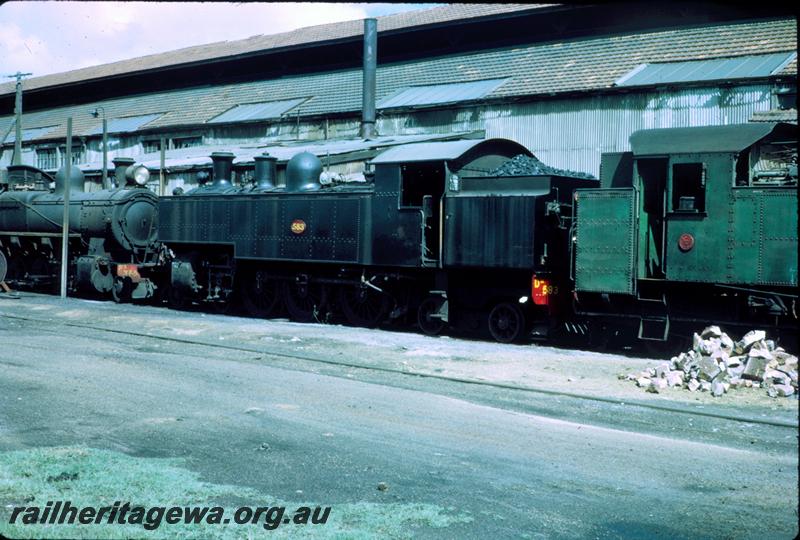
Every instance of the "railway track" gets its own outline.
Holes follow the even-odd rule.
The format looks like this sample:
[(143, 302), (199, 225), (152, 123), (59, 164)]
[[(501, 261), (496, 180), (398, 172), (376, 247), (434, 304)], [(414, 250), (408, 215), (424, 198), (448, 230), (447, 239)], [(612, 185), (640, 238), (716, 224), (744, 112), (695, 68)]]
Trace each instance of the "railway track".
[(262, 348), (216, 343), (193, 339), (156, 335), (128, 330), (114, 329), (92, 324), (47, 320), (4, 313), (0, 312), (4, 318), (46, 326), (43, 331), (58, 333), (54, 325), (147, 339), (214, 349), (241, 352), (288, 360), (295, 360), (338, 367), (424, 379), (436, 380), (459, 384), (494, 388), (544, 396), (548, 396), (621, 406), (630, 409), (637, 408), (690, 416), (696, 416), (749, 424), (763, 425), (798, 430), (798, 423), (774, 418), (763, 418), (726, 414), (694, 408), (626, 400), (506, 383), (471, 379), (431, 373), (417, 372), (347, 361), (324, 358), (312, 355), (281, 352)]

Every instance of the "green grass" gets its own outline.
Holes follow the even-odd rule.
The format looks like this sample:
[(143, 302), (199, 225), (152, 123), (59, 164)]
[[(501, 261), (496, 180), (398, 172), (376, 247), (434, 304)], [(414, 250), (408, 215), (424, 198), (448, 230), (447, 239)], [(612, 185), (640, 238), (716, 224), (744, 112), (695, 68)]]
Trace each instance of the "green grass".
[[(308, 538), (404, 538), (416, 536), (427, 528), (441, 528), (472, 521), (471, 517), (432, 504), (369, 503), (327, 504), (323, 502), (287, 503), (255, 490), (238, 486), (212, 484), (200, 481), (197, 474), (183, 467), (179, 459), (136, 458), (119, 453), (82, 447), (61, 447), (0, 453), (0, 532), (12, 538), (262, 538), (285, 538), (301, 536)], [(140, 525), (99, 524), (21, 525), (21, 514), (14, 525), (8, 523), (14, 506), (45, 506), (47, 501), (70, 501), (72, 506), (111, 506), (116, 500), (147, 508), (157, 506), (224, 506), (226, 517), (232, 517), (235, 508), (230, 501), (249, 506), (285, 506), (287, 517), (299, 506), (332, 506), (330, 517), (325, 525), (304, 525), (284, 524), (273, 530), (263, 529), (263, 517), (259, 524), (167, 524), (163, 519), (159, 528), (151, 531)]]

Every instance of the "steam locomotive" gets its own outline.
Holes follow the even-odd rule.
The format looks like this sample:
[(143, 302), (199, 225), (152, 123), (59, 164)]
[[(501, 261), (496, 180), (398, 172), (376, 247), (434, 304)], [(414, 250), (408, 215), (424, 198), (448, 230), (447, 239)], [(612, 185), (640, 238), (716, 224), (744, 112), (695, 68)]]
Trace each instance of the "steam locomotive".
[(28, 287), (54, 291), (60, 287), (60, 265), (65, 191), (69, 189), (69, 288), (85, 292), (111, 296), (118, 301), (152, 298), (156, 290), (155, 274), (164, 266), (164, 249), (157, 240), (157, 196), (144, 187), (150, 174), (144, 167), (135, 167), (131, 158), (115, 159), (117, 181), (121, 187), (84, 193), (84, 174), (74, 166), (68, 179), (63, 168), (54, 178), (41, 170), (27, 165), (13, 165), (8, 168), (8, 189), (0, 190), (0, 252), (6, 261), (6, 281), (17, 287)]
[(507, 139), (467, 140), (405, 144), (383, 150), (366, 165), (365, 182), (331, 182), (319, 159), (311, 153), (296, 154), (280, 172), (274, 156), (255, 156), (255, 185), (233, 186), (232, 153), (212, 153), (213, 179), (184, 194), (158, 198), (140, 185), (142, 170), (124, 163), (116, 169), (120, 188), (82, 194), (82, 180), (56, 178), (54, 194), (44, 189), (50, 177), (31, 167), (10, 167), (9, 176), (32, 188), (0, 193), (0, 252), (8, 261), (8, 280), (53, 283), (60, 236), (63, 189), (71, 184), (71, 275), (80, 289), (112, 294), (116, 300), (164, 298), (175, 308), (197, 303), (221, 310), (240, 303), (252, 316), (273, 317), (284, 313), (297, 322), (343, 318), (352, 325), (374, 327), (388, 320), (414, 324), (431, 336), (448, 328), (485, 331), (499, 342), (513, 342), (527, 335), (546, 336), (562, 330), (581, 333), (631, 332), (641, 340), (663, 341), (707, 323), (781, 326), (794, 330), (797, 317), (797, 131), (790, 123), (641, 130), (631, 135), (631, 152), (603, 154), (599, 182), (579, 174), (551, 169), (517, 170), (508, 164), (535, 159), (525, 147)]
[(256, 157), (256, 187), (242, 190), (230, 185), (232, 153), (212, 153), (214, 182), (179, 196), (159, 200), (159, 237), (175, 254), (170, 270), (169, 297), (174, 306), (197, 300), (224, 306), (238, 296), (252, 315), (271, 317), (284, 307), (292, 319), (299, 321), (324, 320), (341, 314), (352, 325), (373, 327), (387, 319), (416, 321), (427, 334), (438, 334), (446, 325), (476, 329), (485, 325), (495, 340), (507, 342), (519, 339), (533, 321), (548, 325), (550, 297), (558, 289), (568, 291), (568, 237), (571, 195), (575, 189), (597, 186), (597, 180), (557, 175), (506, 177), (487, 174), (515, 156), (532, 154), (522, 146), (505, 138), (408, 144), (390, 148), (372, 159), (368, 183), (324, 186), (319, 182), (323, 172), (321, 161), (309, 152), (296, 155), (286, 165), (284, 186), (276, 186), (276, 161), (268, 156)]

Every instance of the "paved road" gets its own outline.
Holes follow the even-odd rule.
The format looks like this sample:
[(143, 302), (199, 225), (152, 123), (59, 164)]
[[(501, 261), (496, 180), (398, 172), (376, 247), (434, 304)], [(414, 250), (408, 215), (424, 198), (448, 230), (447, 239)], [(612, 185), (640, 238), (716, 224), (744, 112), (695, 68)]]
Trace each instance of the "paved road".
[[(527, 398), (523, 394), (501, 399), (494, 388), (454, 388), (452, 382), (380, 380), (356, 373), (315, 373), (305, 368), (276, 367), (268, 356), (115, 334), (89, 335), (81, 328), (53, 327), (5, 319), (0, 327), (0, 452), (47, 446), (85, 445), (147, 458), (180, 457), (207, 482), (251, 487), (287, 501), (312, 501), (333, 506), (360, 501), (403, 504), (427, 503), (472, 521), (417, 528), (413, 535), (430, 537), (513, 538), (715, 537), (790, 538), (797, 533), (797, 442), (795, 433), (784, 428), (748, 426), (776, 443), (769, 446), (716, 440), (673, 428), (671, 435), (636, 432), (622, 417), (617, 427), (524, 412)], [(650, 411), (639, 422), (667, 425), (686, 421), (664, 412)], [(571, 400), (536, 396), (551, 401), (551, 409), (577, 407)], [(375, 488), (381, 481), (390, 487), (385, 492)]]

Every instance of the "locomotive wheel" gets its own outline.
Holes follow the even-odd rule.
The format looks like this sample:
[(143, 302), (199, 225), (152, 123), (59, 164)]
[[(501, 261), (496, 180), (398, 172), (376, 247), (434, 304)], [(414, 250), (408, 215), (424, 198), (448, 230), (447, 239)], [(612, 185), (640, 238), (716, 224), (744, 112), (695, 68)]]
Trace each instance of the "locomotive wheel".
[(166, 293), (168, 306), (172, 309), (181, 310), (187, 309), (188, 301), (186, 295), (180, 290), (174, 287), (169, 286)]
[(438, 335), (444, 330), (446, 323), (440, 318), (431, 316), (438, 312), (442, 305), (443, 299), (439, 297), (430, 296), (423, 301), (420, 305), (417, 312), (417, 318), (418, 324), (423, 333), (432, 336)]
[(321, 313), (327, 302), (327, 291), (325, 287), (320, 284), (309, 283), (302, 284), (290, 281), (286, 283), (283, 289), (283, 295), (286, 307), (289, 315), (292, 320), (298, 322), (315, 322), (320, 318)]
[(112, 296), (116, 303), (128, 303), (131, 299), (131, 293), (132, 287), (129, 279), (117, 276), (114, 280), (111, 290)]
[(378, 325), (387, 315), (391, 306), (389, 296), (370, 287), (363, 286), (344, 286), (339, 289), (339, 300), (343, 314), (351, 325), (372, 328)]
[(508, 302), (503, 302), (496, 305), (489, 314), (488, 319), (488, 325), (490, 333), (495, 340), (501, 343), (510, 343), (519, 339), (523, 334), (525, 327), (525, 318), (521, 309), (517, 304)]
[(278, 310), (281, 300), (281, 292), (278, 281), (269, 278), (265, 272), (258, 271), (251, 275), (245, 277), (245, 283), (241, 294), (242, 302), (249, 315), (256, 317), (267, 318), (274, 316)]
[(7, 265), (5, 280), (6, 279), (10, 281), (18, 280), (23, 278), (25, 273), (24, 265), (23, 265), (19, 256), (14, 256), (13, 254), (6, 257)]

